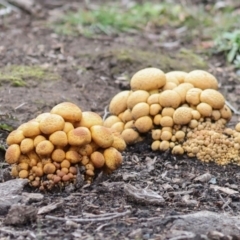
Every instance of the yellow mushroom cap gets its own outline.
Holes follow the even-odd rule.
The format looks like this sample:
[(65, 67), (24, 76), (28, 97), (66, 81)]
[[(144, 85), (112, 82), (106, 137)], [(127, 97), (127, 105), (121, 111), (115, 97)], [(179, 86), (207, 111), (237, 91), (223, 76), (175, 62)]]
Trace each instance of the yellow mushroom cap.
[(112, 132), (110, 128), (107, 128), (103, 126), (101, 126), (95, 125), (97, 126), (92, 126), (90, 129), (93, 141), (102, 148), (106, 148), (110, 147), (113, 143), (114, 139)]
[(240, 132), (240, 123), (237, 123), (235, 127), (235, 130), (238, 132)]
[(34, 120), (24, 123), (18, 127), (18, 130), (22, 130), (24, 136), (27, 137), (34, 137), (40, 134), (41, 133), (40, 130), (40, 125), (38, 121)]
[(149, 91), (153, 90), (158, 89), (164, 86), (166, 82), (166, 78), (164, 73), (162, 70), (155, 68), (145, 68), (135, 73), (132, 78), (130, 82), (131, 89), (134, 91), (137, 90), (142, 90)]
[(149, 114), (152, 116), (154, 116), (158, 114), (162, 109), (163, 108), (159, 105), (161, 104), (155, 103), (157, 104), (151, 104), (149, 110)]
[(161, 140), (166, 141), (167, 141), (171, 140), (172, 136), (172, 135), (171, 131), (163, 130), (161, 134)]
[(82, 116), (81, 120), (79, 124), (79, 126), (90, 128), (95, 125), (103, 125), (103, 121), (101, 117), (101, 116), (94, 112), (88, 111), (84, 111), (86, 112), (82, 112)]
[(177, 154), (181, 155), (184, 154), (184, 149), (179, 145), (175, 145), (177, 146), (174, 146), (172, 150), (172, 154)]
[(148, 99), (150, 94), (146, 91), (142, 90), (136, 90), (138, 91), (131, 92), (131, 93), (128, 98), (127, 101), (127, 106), (130, 110), (131, 109), (137, 104), (143, 102), (147, 102)]
[(122, 163), (123, 159), (121, 153), (119, 151), (112, 147), (105, 149), (103, 153), (103, 154), (105, 161), (105, 166), (111, 171), (113, 171), (117, 169)]
[(6, 140), (6, 143), (9, 145), (15, 144), (19, 144), (25, 137), (24, 138), (23, 131), (18, 129), (13, 131), (8, 135), (8, 136)]
[(118, 117), (114, 115), (112, 115), (108, 117), (104, 120), (103, 126), (110, 128), (113, 124), (117, 122), (121, 122), (121, 119)]
[(131, 110), (130, 109), (126, 109), (122, 114), (121, 120), (125, 123), (132, 120), (133, 119)]
[(10, 145), (6, 151), (5, 155), (5, 159), (7, 163), (12, 164), (17, 163), (19, 159), (21, 153), (20, 148), (18, 144), (14, 144)]
[(163, 108), (161, 113), (162, 117), (166, 116), (173, 117), (173, 116), (175, 109), (170, 107), (166, 107), (164, 108)]
[(49, 141), (51, 141), (53, 145), (61, 147), (65, 147), (68, 143), (68, 139), (67, 134), (63, 131), (57, 131), (53, 133), (49, 136)]
[(55, 114), (51, 114), (43, 118), (39, 123), (39, 127), (42, 133), (46, 134), (50, 134), (56, 131), (62, 130), (64, 126), (65, 123), (63, 118), (59, 115)]
[(149, 105), (154, 104), (158, 104), (159, 102), (159, 93), (155, 93), (153, 94), (152, 94), (148, 97), (147, 102)]
[(170, 144), (169, 141), (164, 140), (160, 142), (159, 150), (164, 151), (168, 150), (170, 148)]
[(204, 117), (210, 117), (212, 114), (212, 108), (209, 104), (205, 103), (201, 102), (203, 103), (198, 104), (197, 107), (197, 111)]
[(63, 102), (55, 106), (51, 109), (50, 113), (55, 114), (57, 114), (61, 116), (65, 121), (70, 122), (78, 122), (81, 120), (82, 112), (80, 108), (76, 105), (74, 103), (68, 102)]
[(19, 178), (25, 179), (26, 178), (29, 176), (29, 172), (26, 170), (21, 170), (19, 173)]
[(163, 116), (160, 120), (160, 125), (163, 127), (172, 127), (174, 123), (173, 120), (173, 118), (169, 116)]
[(192, 110), (192, 118), (198, 120), (201, 118), (201, 113), (200, 115), (199, 111), (195, 110)]
[(186, 75), (184, 82), (186, 83), (190, 83), (193, 84), (194, 87), (202, 89), (202, 90), (207, 89), (218, 89), (218, 83), (216, 78), (211, 74), (203, 70), (194, 70), (190, 72)]
[(163, 88), (163, 91), (167, 90), (171, 90), (177, 87), (178, 84), (177, 84), (173, 82), (166, 82), (166, 83)]
[(45, 140), (37, 144), (36, 149), (36, 153), (41, 156), (45, 156), (51, 154), (54, 148), (54, 145), (50, 142), (51, 141)]
[(182, 125), (188, 124), (192, 119), (192, 109), (187, 107), (180, 107), (176, 109), (173, 115), (173, 120), (175, 124)]
[(215, 121), (219, 120), (221, 117), (221, 115), (220, 110), (213, 110), (212, 113), (211, 118)]
[(181, 98), (178, 93), (173, 90), (166, 90), (162, 92), (161, 92), (159, 96), (159, 102), (162, 107), (169, 107), (176, 108), (180, 105), (181, 101)]
[(103, 166), (105, 162), (104, 156), (101, 152), (97, 151), (93, 152), (90, 156), (90, 159), (95, 168), (99, 168), (103, 167)]
[(213, 89), (205, 89), (207, 90), (203, 90), (200, 96), (200, 101), (208, 104), (214, 109), (219, 109), (223, 108), (224, 104), (225, 104), (225, 100), (222, 94), (219, 92)]
[(120, 133), (124, 130), (124, 123), (122, 122), (118, 122), (114, 124), (113, 124), (111, 128), (111, 129)]
[(39, 122), (46, 117), (52, 114), (48, 112), (44, 112), (46, 113), (42, 113), (38, 115), (35, 119), (35, 120)]
[(111, 114), (115, 115), (119, 115), (120, 113), (125, 111), (127, 108), (127, 100), (129, 96), (131, 91), (127, 90), (125, 91), (120, 92), (114, 96), (110, 102), (109, 106), (109, 110)]
[(66, 155), (65, 157), (65, 152), (64, 150), (59, 148), (60, 149), (55, 149), (52, 153), (51, 157), (53, 161), (57, 162), (61, 162), (65, 159)]
[(70, 122), (65, 122), (63, 130), (65, 133), (68, 133), (69, 131), (74, 129), (74, 127), (72, 123)]
[(122, 133), (121, 134), (121, 135), (126, 143), (128, 145), (133, 144), (141, 140), (141, 139), (138, 132), (137, 133), (134, 129), (130, 128), (126, 128), (128, 129), (124, 129)]
[(176, 92), (180, 95), (181, 99), (181, 103), (185, 103), (186, 99), (186, 94), (190, 89), (194, 87), (192, 84), (188, 83), (181, 83), (181, 84), (177, 86), (177, 87), (172, 90)]
[(150, 109), (149, 104), (145, 103), (146, 102), (142, 102), (137, 104), (132, 108), (132, 112), (131, 113), (134, 120), (135, 120), (143, 116), (148, 116), (149, 114)]
[(232, 116), (232, 112), (231, 111), (227, 105), (223, 105), (225, 106), (221, 109), (220, 108), (221, 117), (227, 120), (228, 122), (230, 120)]
[(68, 160), (73, 164), (75, 164), (81, 161), (82, 159), (82, 155), (81, 157), (79, 153), (75, 151), (70, 150), (66, 152), (66, 159)]
[(192, 88), (188, 90), (186, 94), (186, 99), (187, 103), (194, 105), (198, 105), (200, 102), (200, 96), (202, 92), (203, 91), (199, 88)]
[(91, 138), (91, 133), (89, 129), (85, 127), (78, 127), (74, 129), (69, 131), (67, 134), (68, 139), (68, 143), (73, 146), (82, 146), (91, 142), (92, 136)]
[(138, 118), (135, 122), (135, 124), (134, 124), (137, 129), (140, 133), (145, 133), (149, 131), (153, 128), (153, 122), (151, 117), (147, 116), (145, 116)]
[(159, 150), (160, 142), (159, 140), (156, 140), (152, 142), (151, 147), (152, 150), (155, 151)]
[(22, 140), (20, 144), (20, 149), (23, 154), (25, 154), (33, 150), (34, 148), (34, 143), (32, 138), (26, 138)]
[(186, 72), (182, 71), (172, 71), (170, 72), (169, 72), (165, 74), (166, 76), (167, 82), (172, 82), (178, 84), (176, 85), (183, 83), (185, 78), (187, 74)]
[(46, 140), (46, 137), (42, 136), (44, 135), (39, 135), (37, 136), (33, 139), (34, 148), (35, 147), (36, 147), (38, 143), (44, 140)]
[(114, 140), (112, 146), (113, 147), (117, 149), (117, 150), (121, 152), (125, 150), (126, 146), (126, 144), (121, 134), (119, 133), (114, 133)]

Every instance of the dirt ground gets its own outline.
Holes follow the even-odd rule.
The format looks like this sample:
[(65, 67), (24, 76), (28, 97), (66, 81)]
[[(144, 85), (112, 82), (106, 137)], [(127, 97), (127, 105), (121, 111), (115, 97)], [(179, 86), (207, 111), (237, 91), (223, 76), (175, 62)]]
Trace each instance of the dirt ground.
[[(221, 228), (199, 228), (198, 223), (190, 225), (175, 225), (169, 216), (180, 216), (205, 210), (220, 214), (227, 213), (231, 216), (238, 216), (240, 211), (240, 167), (231, 165), (222, 167), (215, 164), (208, 164), (186, 157), (174, 157), (167, 153), (156, 153), (151, 151), (148, 143), (144, 142), (128, 148), (124, 153), (124, 162), (121, 168), (109, 176), (101, 176), (91, 185), (86, 185), (77, 189), (64, 189), (57, 191), (43, 193), (43, 200), (29, 202), (26, 206), (32, 206), (37, 209), (50, 204), (57, 204), (57, 208), (45, 214), (39, 214), (35, 220), (22, 225), (8, 226), (3, 223), (6, 215), (0, 215), (0, 239), (240, 239), (240, 232), (239, 227), (231, 232)], [(194, 56), (186, 52), (179, 52), (180, 45), (171, 49), (160, 46), (155, 37), (165, 29), (160, 29), (156, 32), (124, 33), (113, 36), (101, 36), (90, 39), (82, 36), (59, 36), (46, 25), (47, 21), (59, 11), (65, 11), (57, 4), (51, 4), (47, 1), (39, 1), (41, 8), (37, 14), (31, 14), (24, 12), (15, 13), (0, 19), (0, 69), (12, 65), (40, 65), (47, 71), (46, 75), (40, 79), (29, 77), (26, 86), (16, 87), (6, 80), (2, 82), (0, 88), (0, 112), (1, 122), (15, 127), (33, 118), (42, 112), (48, 111), (55, 105), (64, 101), (69, 101), (78, 105), (84, 110), (95, 111), (103, 116), (105, 108), (113, 96), (120, 91), (129, 87), (128, 81), (135, 72), (145, 67), (152, 66), (157, 67), (166, 72), (172, 70), (181, 70), (188, 71), (199, 68), (207, 70), (215, 75), (220, 83), (220, 90), (234, 107), (238, 108), (240, 101), (238, 97), (239, 91), (238, 81), (232, 68), (223, 65), (223, 56), (208, 58), (200, 53)], [(9, 168), (4, 162), (4, 150), (1, 154), (2, 167), (0, 171), (0, 181), (9, 180)], [(103, 220), (99, 219), (87, 222), (74, 220), (98, 215), (102, 217), (113, 216), (109, 214), (120, 214), (120, 216)], [(147, 191), (151, 198), (131, 196), (128, 191), (132, 186), (136, 192)], [(8, 132), (1, 129), (0, 135), (1, 141), (4, 144)], [(224, 233), (217, 238), (211, 238), (210, 234), (213, 230)], [(26, 186), (23, 191), (29, 194), (39, 192)], [(65, 1), (72, 9), (79, 4), (73, 1)], [(185, 49), (192, 49), (185, 42)], [(239, 116), (234, 116), (233, 121), (237, 121)], [(70, 220), (66, 221), (62, 219), (67, 216)], [(216, 191), (216, 186), (223, 188)], [(189, 235), (191, 231), (196, 235)], [(234, 191), (229, 193), (229, 189)]]

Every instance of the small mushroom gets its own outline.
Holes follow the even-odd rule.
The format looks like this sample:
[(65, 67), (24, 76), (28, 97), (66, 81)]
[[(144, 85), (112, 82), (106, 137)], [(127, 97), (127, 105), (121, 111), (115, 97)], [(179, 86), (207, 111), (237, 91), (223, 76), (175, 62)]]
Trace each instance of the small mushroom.
[(127, 108), (132, 109), (136, 104), (145, 102), (146, 103), (150, 95), (147, 91), (141, 90), (136, 90), (138, 91), (131, 92), (131, 93), (128, 98), (127, 101)]
[(73, 164), (79, 163), (81, 161), (83, 157), (82, 156), (81, 157), (79, 153), (75, 151), (70, 150), (66, 152), (66, 159), (68, 160)]
[(64, 150), (59, 148), (60, 149), (55, 149), (52, 153), (51, 157), (53, 161), (58, 162), (62, 162), (65, 158), (66, 157), (65, 152)]
[(145, 133), (149, 131), (153, 128), (153, 122), (151, 117), (147, 116), (145, 116), (138, 118), (135, 122), (135, 126), (140, 133)]
[(176, 109), (173, 115), (173, 120), (175, 124), (182, 125), (188, 124), (191, 121), (192, 117), (192, 109), (187, 107), (180, 107)]
[(126, 128), (128, 129), (124, 129), (122, 133), (121, 134), (121, 135), (123, 138), (126, 144), (129, 145), (133, 144), (140, 141), (141, 140), (141, 136), (140, 138), (138, 131), (137, 133), (134, 129), (130, 128)]
[(18, 127), (19, 128), (17, 129), (22, 131), (24, 136), (27, 137), (34, 137), (40, 134), (41, 134), (40, 129), (40, 125), (38, 121), (34, 120), (33, 120), (31, 121), (30, 121), (26, 123), (24, 123)]
[(62, 131), (57, 131), (53, 133), (49, 136), (49, 142), (50, 140), (52, 144), (58, 147), (65, 147), (68, 143), (68, 138), (66, 132)]
[(55, 173), (56, 169), (55, 165), (52, 163), (46, 163), (43, 168), (43, 172), (46, 174), (51, 174)]
[(119, 133), (114, 133), (114, 140), (112, 146), (113, 147), (117, 149), (117, 150), (121, 152), (125, 150), (126, 146), (126, 144), (121, 134)]
[(113, 124), (117, 122), (121, 122), (121, 119), (118, 117), (114, 115), (110, 115), (112, 116), (107, 117), (104, 122), (103, 125), (104, 126), (110, 128)]
[[(55, 114), (51, 114), (43, 118), (39, 123), (39, 127), (42, 133), (45, 134), (52, 134), (53, 132), (60, 131), (64, 128), (64, 123), (65, 125), (64, 119), (59, 115)], [(35, 134), (37, 135), (41, 134), (39, 133), (40, 134)]]
[(90, 143), (92, 138), (91, 133), (89, 129), (85, 127), (78, 127), (74, 129), (69, 131), (67, 134), (68, 139), (68, 143), (73, 146), (84, 146), (86, 144)]
[(103, 155), (105, 160), (105, 164), (108, 170), (113, 171), (117, 169), (122, 163), (123, 158), (122, 157), (121, 153), (119, 151), (112, 147), (111, 147), (109, 148), (108, 148), (103, 151)]
[(96, 126), (92, 126), (90, 129), (93, 141), (99, 146), (102, 148), (106, 148), (110, 147), (113, 143), (114, 139), (111, 129), (107, 128), (103, 126), (95, 125)]
[(131, 89), (134, 91), (139, 90), (151, 91), (152, 90), (159, 89), (164, 86), (166, 82), (166, 78), (164, 72), (159, 69), (155, 68), (145, 68), (135, 73), (132, 78), (130, 82)]
[(200, 98), (201, 102), (209, 104), (213, 109), (219, 109), (223, 108), (224, 104), (225, 104), (225, 100), (222, 94), (219, 92), (213, 89), (205, 89), (207, 90), (203, 90), (200, 96)]
[(33, 150), (34, 148), (34, 142), (32, 138), (26, 138), (22, 140), (20, 144), (20, 149), (23, 154), (25, 154)]
[(179, 106), (181, 102), (181, 98), (177, 92), (173, 90), (166, 90), (162, 92), (161, 92), (159, 96), (159, 102), (162, 107), (171, 107), (175, 109)]
[(103, 166), (105, 162), (104, 156), (101, 152), (97, 151), (93, 152), (90, 156), (90, 159), (95, 168), (99, 168), (103, 167)]
[(203, 70), (194, 70), (190, 72), (189, 72), (186, 76), (184, 80), (185, 83), (189, 83), (193, 84), (194, 87), (202, 89), (202, 90), (207, 89), (218, 89), (218, 83), (216, 78), (211, 74)]
[(186, 94), (186, 99), (187, 103), (194, 105), (198, 105), (200, 102), (201, 101), (200, 98), (202, 91), (200, 88), (192, 88), (188, 90)]
[[(134, 120), (138, 119), (139, 118), (144, 116), (148, 116), (149, 114), (150, 109), (149, 104), (145, 103), (146, 102), (142, 102), (137, 104), (132, 108), (132, 110), (131, 114)], [(131, 118), (130, 120), (132, 120)]]
[(127, 100), (129, 96), (131, 91), (128, 90), (120, 92), (114, 96), (110, 102), (109, 106), (109, 110), (111, 114), (116, 115), (118, 115), (123, 112), (127, 109)]
[(20, 144), (20, 142), (26, 137), (23, 135), (23, 131), (18, 129), (13, 131), (8, 135), (8, 136), (6, 140), (6, 143), (9, 145), (16, 144)]
[(173, 71), (169, 72), (165, 74), (166, 76), (167, 82), (172, 82), (178, 85), (179, 84), (183, 83), (185, 78), (186, 77), (188, 73), (187, 73), (183, 71)]
[(160, 145), (160, 141), (158, 140), (156, 140), (152, 142), (151, 147), (152, 150), (155, 151), (159, 150)]
[(36, 153), (41, 156), (47, 156), (51, 154), (54, 148), (54, 146), (50, 141), (46, 140), (44, 140), (37, 144), (36, 149)]
[(209, 104), (201, 102), (201, 103), (197, 105), (197, 111), (204, 117), (210, 117), (212, 114), (212, 108)]
[(21, 153), (20, 146), (17, 144), (14, 144), (10, 145), (6, 151), (5, 155), (5, 159), (7, 163), (12, 164), (17, 163), (19, 159)]
[[(70, 122), (72, 123), (81, 121), (82, 113), (81, 109), (76, 105), (74, 103), (68, 102), (63, 102), (55, 106), (51, 109), (50, 113), (60, 115), (66, 122)], [(61, 130), (63, 129), (59, 129), (57, 130)]]
[(84, 111), (86, 112), (82, 112), (82, 115), (80, 123), (79, 121), (79, 126), (86, 127), (90, 129), (92, 126), (97, 125), (103, 125), (103, 121), (102, 119), (97, 113), (89, 111)]

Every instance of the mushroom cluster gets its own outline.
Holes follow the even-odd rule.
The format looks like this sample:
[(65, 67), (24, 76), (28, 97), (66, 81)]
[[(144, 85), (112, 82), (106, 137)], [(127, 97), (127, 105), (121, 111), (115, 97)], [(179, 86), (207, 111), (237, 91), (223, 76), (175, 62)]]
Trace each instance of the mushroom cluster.
[(122, 137), (118, 132), (104, 126), (102, 118), (98, 114), (89, 111), (82, 112), (80, 108), (74, 104), (69, 102), (63, 102), (53, 107), (50, 112), (40, 114), (36, 118), (24, 123), (8, 135), (7, 140), (8, 148), (5, 155), (5, 161), (12, 165), (11, 175), (15, 177), (28, 178), (31, 185), (42, 189), (51, 188), (56, 184), (64, 185), (75, 181), (79, 166), (84, 169), (85, 180), (90, 183), (97, 171), (102, 171), (110, 173), (118, 168), (122, 162), (122, 156), (120, 152), (124, 150), (126, 145)]
[(109, 108), (110, 116), (105, 119), (104, 126), (109, 127), (120, 132), (123, 138), (127, 144), (133, 144), (144, 139), (147, 133), (151, 132), (152, 139), (153, 139), (151, 147), (153, 151), (171, 151), (172, 154), (182, 154), (186, 153), (191, 157), (196, 156), (199, 160), (207, 162), (214, 161), (220, 164), (226, 164), (230, 162), (239, 163), (240, 135), (239, 130), (234, 130), (230, 131), (226, 126), (232, 116), (232, 112), (225, 103), (225, 98), (218, 90), (218, 80), (211, 74), (203, 70), (194, 70), (188, 73), (181, 71), (173, 71), (166, 73), (156, 68), (145, 68), (135, 73), (130, 82), (131, 90), (122, 91), (113, 97), (110, 103)]

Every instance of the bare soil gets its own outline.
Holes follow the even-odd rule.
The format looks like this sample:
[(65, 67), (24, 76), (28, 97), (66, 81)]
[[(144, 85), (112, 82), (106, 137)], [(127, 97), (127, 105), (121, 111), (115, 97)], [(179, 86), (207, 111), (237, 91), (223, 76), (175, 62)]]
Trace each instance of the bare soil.
[[(92, 185), (85, 185), (80, 188), (59, 189), (55, 191), (43, 193), (43, 199), (26, 203), (36, 209), (51, 204), (57, 204), (57, 208), (44, 214), (39, 214), (33, 219), (21, 225), (11, 226), (4, 223), (7, 214), (0, 216), (0, 239), (232, 239), (240, 239), (240, 233), (239, 226), (229, 233), (226, 228), (210, 228), (199, 233), (198, 223), (192, 225), (191, 230), (185, 225), (178, 226), (178, 234), (169, 216), (177, 216), (206, 210), (220, 214), (228, 212), (231, 216), (238, 216), (240, 211), (240, 167), (235, 165), (219, 166), (213, 163), (207, 164), (184, 156), (180, 157), (175, 157), (168, 153), (155, 153), (150, 150), (149, 141), (146, 141), (130, 147), (124, 153), (124, 162), (121, 168), (109, 176), (99, 176)], [(95, 111), (103, 116), (105, 108), (113, 96), (120, 91), (129, 87), (128, 81), (135, 72), (142, 68), (150, 66), (158, 67), (166, 72), (172, 70), (183, 70), (188, 71), (198, 68), (203, 68), (213, 73), (218, 79), (221, 85), (220, 89), (229, 101), (237, 108), (240, 103), (238, 97), (239, 89), (236, 75), (231, 67), (223, 66), (223, 56), (217, 56), (210, 59), (198, 52), (199, 59), (195, 61), (190, 57), (179, 54), (180, 45), (174, 48), (167, 49), (159, 45), (155, 38), (163, 29), (151, 32), (131, 33), (123, 33), (113, 36), (101, 36), (90, 39), (80, 36), (60, 36), (55, 33), (46, 24), (55, 11), (64, 11), (61, 4), (50, 4), (46, 1), (38, 1), (41, 7), (39, 13), (31, 14), (22, 11), (0, 19), (0, 68), (10, 65), (40, 65), (56, 76), (54, 80), (46, 78), (38, 80), (32, 78), (26, 79), (28, 85), (21, 87), (14, 87), (8, 82), (2, 82), (0, 88), (0, 103), (1, 123), (5, 123), (14, 127), (33, 118), (42, 112), (48, 111), (55, 105), (64, 101), (70, 101), (80, 106), (84, 110)], [(9, 167), (4, 162), (4, 151), (1, 151), (1, 159), (0, 180), (5, 181), (11, 178), (8, 173)], [(97, 215), (101, 217), (111, 212), (121, 216), (107, 220), (101, 219), (85, 222), (80, 220)], [(60, 1), (72, 8), (76, 8), (79, 4), (72, 1)], [(4, 143), (8, 132), (1, 129), (0, 134), (1, 142)], [(208, 234), (212, 231), (222, 232), (219, 238), (213, 238)], [(24, 193), (35, 193), (39, 191), (25, 186)], [(130, 194), (127, 188), (135, 187), (135, 194)], [(192, 49), (192, 44), (184, 43), (184, 48)], [(142, 190), (146, 191), (144, 197), (138, 196)], [(72, 220), (63, 220), (64, 217), (74, 218)], [(239, 119), (235, 115), (233, 123)], [(223, 189), (216, 189), (217, 185)], [(190, 236), (189, 232), (196, 234)]]

